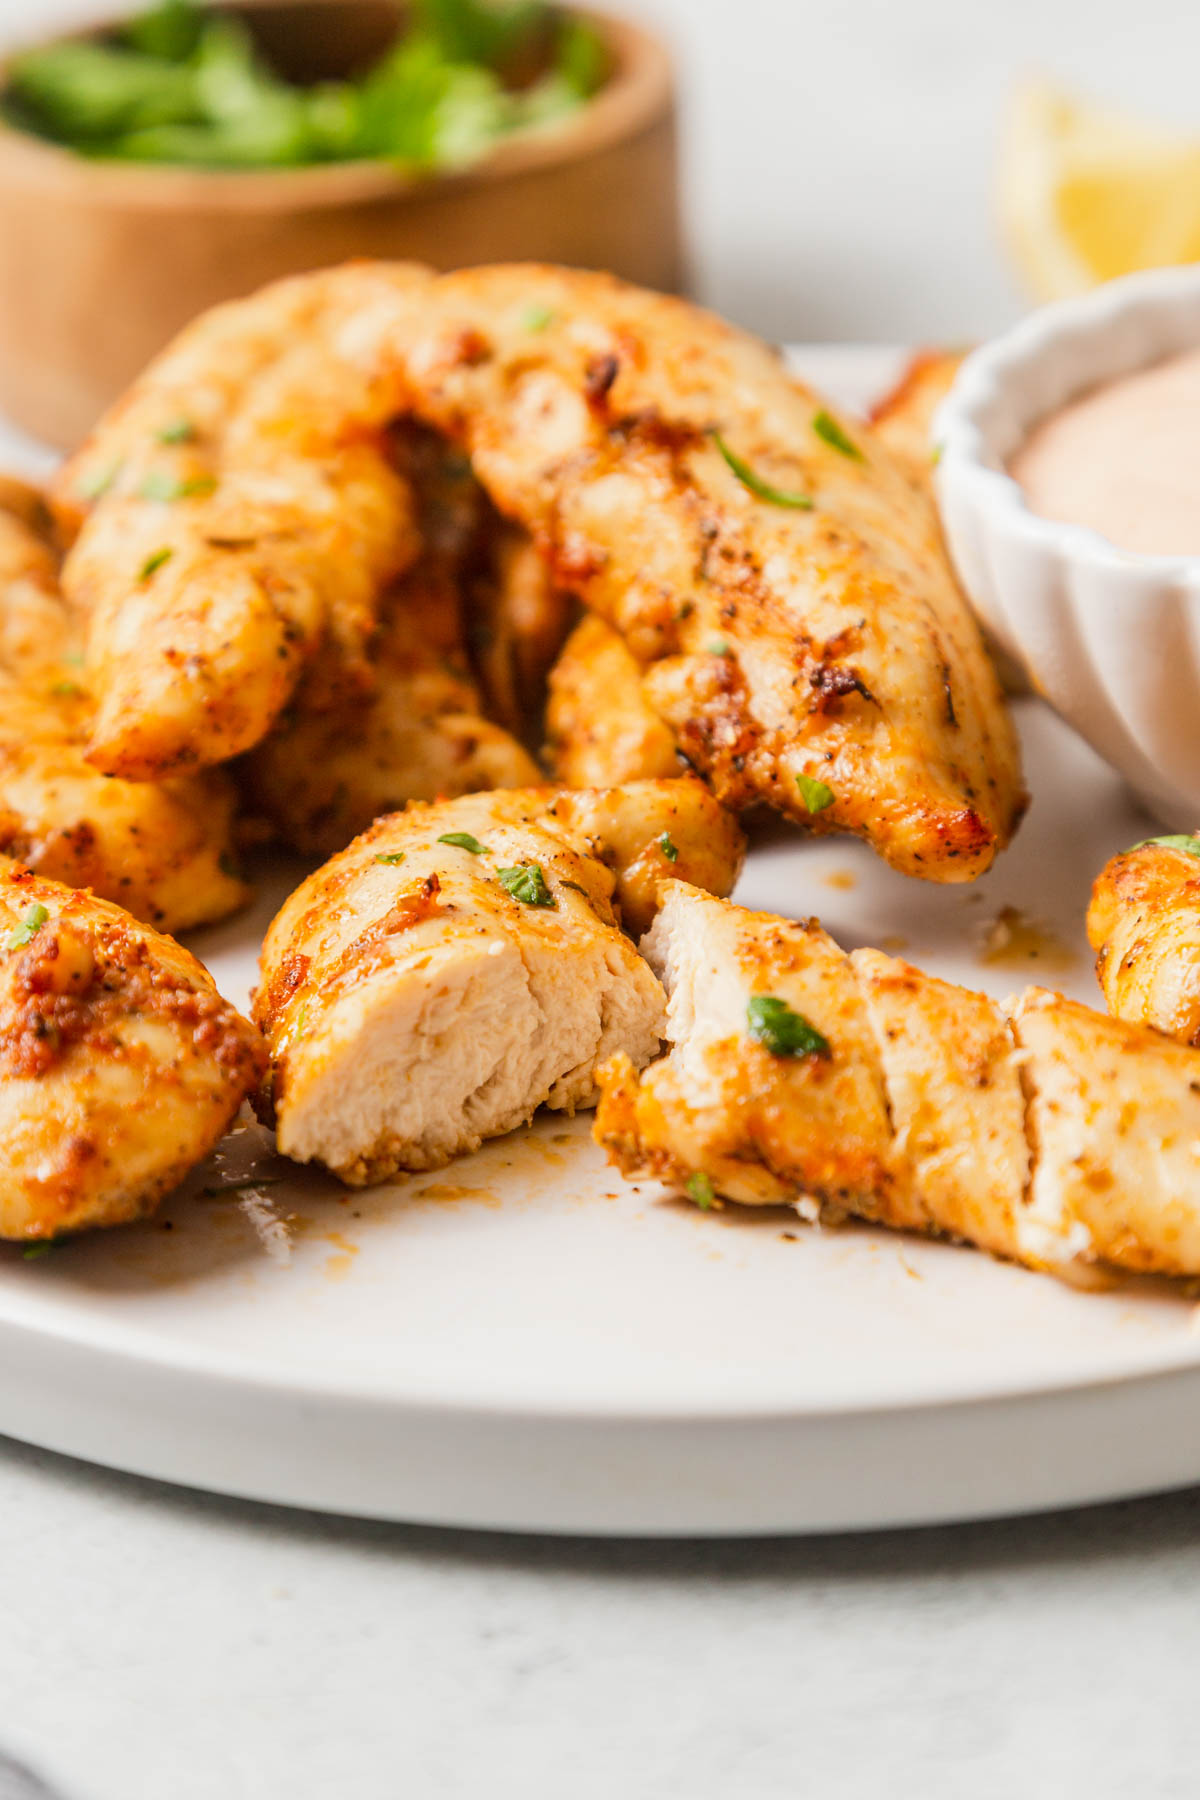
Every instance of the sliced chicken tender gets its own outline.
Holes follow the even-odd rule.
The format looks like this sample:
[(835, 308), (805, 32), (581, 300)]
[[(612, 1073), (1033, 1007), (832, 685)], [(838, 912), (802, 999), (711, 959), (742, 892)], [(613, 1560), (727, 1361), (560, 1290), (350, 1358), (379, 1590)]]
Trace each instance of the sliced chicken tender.
[(1007, 841), (1024, 805), (1015, 735), (976, 626), (948, 567), (932, 507), (881, 445), (789, 378), (773, 351), (685, 302), (632, 288), (608, 277), (529, 265), (455, 271), (423, 290), (396, 333), (412, 408), (469, 451), (475, 472), (501, 511), (524, 526), (551, 557), (556, 579), (620, 631), (638, 661), (662, 673), (647, 697), (723, 801), (737, 809), (761, 800), (808, 827), (860, 833), (896, 868), (937, 880), (966, 880), (982, 872)]
[[(882, 1071), (849, 960), (816, 922), (794, 923), (720, 902), (677, 882), (664, 887), (661, 911), (641, 947), (667, 991), (670, 1055), (638, 1078), (623, 1060), (598, 1073), (604, 1095), (595, 1134), (628, 1173), (633, 1167), (688, 1188), (695, 1198), (719, 1194), (747, 1203), (778, 1204), (802, 1199), (840, 1211), (890, 1217), (894, 1223), (916, 1223), (906, 1162), (895, 1154)], [(771, 1048), (770, 1021), (782, 1011), (798, 1024), (800, 1053), (779, 1056)], [(753, 1034), (756, 1016), (765, 1020), (762, 1036)]]
[(80, 633), (58, 588), (57, 556), (42, 532), (46, 519), (26, 490), (16, 489), (10, 511), (0, 511), (0, 849), (53, 880), (91, 888), (150, 923), (177, 932), (221, 918), (245, 902), (250, 892), (239, 878), (231, 855), (234, 797), (226, 778), (214, 772), (151, 786), (105, 778), (85, 759), (94, 706), (82, 684)]
[(572, 787), (615, 786), (628, 781), (668, 777), (678, 773), (682, 763), (674, 734), (653, 710), (645, 696), (642, 669), (617, 631), (593, 614), (576, 625), (550, 673), (546, 722), (550, 763), (557, 778)]
[(0, 861), (0, 1195), (0, 1237), (39, 1240), (91, 1226), (118, 1224), (143, 1216), (211, 1150), (263, 1073), (266, 1055), (257, 1031), (220, 997), (209, 975), (188, 952), (109, 903), (39, 877), (5, 858)]
[(270, 1044), (273, 1070), (269, 1102), (282, 1152), (300, 1161), (320, 1161), (353, 1186), (383, 1180), (399, 1170), (433, 1169), (528, 1120), (541, 1105), (570, 1110), (594, 1101), (594, 1064), (621, 1049), (639, 1066), (657, 1051), (662, 1025), (663, 995), (654, 975), (619, 929), (612, 903), (615, 876), (588, 851), (582, 836), (543, 817), (552, 794), (525, 791), (465, 797), (386, 818), (306, 881), (285, 905), (266, 936), (255, 1016)]
[(1169, 1275), (1200, 1275), (1200, 1079), (1194, 1052), (1038, 988), (1003, 1007), (870, 950), (845, 957), (819, 928), (756, 915), (677, 885), (666, 889), (662, 909), (643, 946), (668, 992), (668, 1055), (639, 1074), (620, 1056), (596, 1074), (602, 1093), (594, 1134), (626, 1174), (661, 1178), (699, 1201), (793, 1202), (805, 1216), (846, 1211), (880, 1223), (945, 1234), (1069, 1279), (1092, 1263)]
[(913, 1184), (921, 1197), (930, 1227), (1000, 1255), (1018, 1256), (1017, 1222), (1024, 1207), (1029, 1184), (1030, 1159), (1025, 1127), (1026, 1104), (1013, 1028), (1001, 1008), (987, 996), (945, 982), (873, 949), (852, 951), (850, 960), (874, 1035), (883, 1070), (892, 1125), (912, 1169)]
[(88, 755), (104, 773), (145, 781), (221, 762), (252, 747), (268, 732), (312, 658), (369, 687), (364, 652), (384, 589), (417, 555), (410, 489), (391, 464), (386, 427), (397, 409), (389, 385), (339, 354), (340, 337), (366, 328), (373, 313), (426, 278), (414, 267), (357, 265), (287, 281), (201, 316), (156, 360), (62, 472), (54, 490), (60, 518), (79, 534), (63, 571), (67, 595), (89, 618), (88, 675), (99, 702)]
[(1097, 1258), (1130, 1270), (1178, 1275), (1200, 1274), (1200, 1070), (1195, 1052), (1171, 1043), (1153, 1030), (1114, 1020), (1047, 990), (1030, 989), (1012, 1013), (1031, 1092), (1029, 1123), (1034, 1159), (1029, 1215), (1022, 1238), (1047, 1262)]
[(1179, 836), (1150, 841), (1112, 858), (1095, 881), (1087, 918), (1088, 938), (1097, 955), (1096, 972), (1110, 1014), (1130, 1022), (1149, 1025), (1184, 1044), (1200, 1045), (1200, 837)]

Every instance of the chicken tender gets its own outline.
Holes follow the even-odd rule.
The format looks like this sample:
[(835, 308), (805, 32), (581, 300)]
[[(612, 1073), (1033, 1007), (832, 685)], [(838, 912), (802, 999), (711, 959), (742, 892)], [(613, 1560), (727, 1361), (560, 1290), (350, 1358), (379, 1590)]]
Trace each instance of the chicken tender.
[(467, 449), (477, 475), (501, 511), (523, 525), (551, 557), (556, 580), (616, 627), (647, 674), (646, 698), (723, 801), (737, 809), (762, 800), (811, 828), (858, 832), (899, 869), (941, 880), (967, 880), (987, 867), (1012, 832), (1023, 803), (1015, 736), (977, 630), (945, 560), (932, 508), (881, 447), (790, 378), (764, 345), (681, 301), (646, 293), (604, 276), (516, 265), (449, 273), (424, 290), (398, 333), (413, 411)]
[(628, 781), (669, 777), (679, 772), (682, 763), (674, 734), (645, 699), (642, 669), (617, 631), (593, 614), (575, 626), (550, 674), (546, 720), (549, 762), (556, 777), (571, 787), (616, 786)]
[(341, 339), (370, 328), (371, 313), (426, 277), (413, 267), (356, 265), (281, 283), (200, 317), (158, 358), (60, 474), (54, 492), (60, 518), (79, 534), (63, 570), (67, 597), (88, 616), (88, 679), (99, 700), (88, 756), (103, 773), (149, 780), (224, 761), (252, 747), (264, 737), (315, 656), (341, 687), (371, 685), (363, 648), (374, 630), (381, 594), (419, 553), (410, 488), (390, 460), (387, 426), (397, 410), (390, 385), (339, 352)]
[(252, 807), (291, 846), (304, 853), (333, 854), (380, 816), (417, 799), (431, 800), (500, 787), (527, 786), (540, 780), (539, 769), (517, 738), (485, 716), (481, 694), (467, 662), (463, 594), (467, 573), (489, 524), (485, 499), (464, 462), (431, 434), (405, 428), (395, 439), (396, 458), (413, 490), (421, 523), (422, 555), (381, 601), (379, 624), (366, 649), (371, 671), (371, 691), (331, 682), (325, 667), (311, 667), (271, 733), (242, 763), (243, 786)]
[(1152, 839), (1110, 859), (1094, 884), (1087, 917), (1088, 940), (1097, 954), (1096, 971), (1107, 1008), (1114, 1017), (1151, 1026), (1182, 1043), (1200, 1047), (1200, 836), (1177, 835)]
[[(385, 1179), (399, 1170), (433, 1169), (528, 1120), (539, 1106), (571, 1110), (594, 1102), (594, 1065), (619, 1049), (638, 1067), (657, 1051), (663, 1020), (663, 995), (655, 976), (620, 930), (614, 899), (624, 872), (651, 854), (640, 833), (660, 829), (671, 798), (631, 791), (629, 819), (622, 819), (617, 800), (533, 790), (466, 797), (385, 818), (305, 882), (287, 902), (267, 934), (254, 1013), (270, 1044), (273, 1077), (260, 1105), (276, 1126), (280, 1150), (300, 1161), (320, 1161), (353, 1186)], [(681, 861), (712, 856), (709, 844), (688, 840), (686, 829), (708, 838), (712, 816), (688, 803), (693, 783), (674, 783), (682, 792), (670, 817)], [(741, 845), (721, 881), (732, 885)], [(614, 873), (596, 852), (606, 852), (619, 867)]]
[(148, 922), (174, 933), (219, 919), (243, 904), (250, 894), (231, 859), (234, 795), (226, 779), (214, 772), (153, 786), (105, 778), (87, 762), (85, 753), (94, 707), (82, 685), (79, 627), (59, 593), (57, 555), (44, 535), (45, 509), (32, 490), (5, 483), (0, 509), (0, 849), (49, 878), (93, 889)]
[(929, 488), (937, 452), (933, 437), (933, 423), (938, 407), (950, 391), (967, 351), (924, 350), (911, 359), (898, 383), (872, 408), (869, 418), (873, 435), (907, 471), (911, 480), (922, 488)]
[(872, 950), (845, 956), (815, 922), (797, 924), (735, 907), (673, 883), (642, 948), (667, 990), (669, 1055), (639, 1073), (621, 1056), (596, 1073), (602, 1092), (594, 1135), (627, 1175), (661, 1178), (706, 1206), (725, 1198), (748, 1203), (793, 1203), (805, 1217), (852, 1215), (899, 1228), (946, 1235), (1069, 1278), (1091, 1262), (1171, 1275), (1200, 1273), (1200, 1090), (1193, 1053), (1038, 988), (1003, 1007)]
[[(262, 738), (328, 624), (354, 648), (373, 622), (382, 582), (412, 560), (401, 482), (386, 457), (381, 421), (409, 413), (463, 448), (495, 506), (535, 540), (554, 581), (616, 627), (647, 674), (646, 697), (722, 801), (737, 809), (762, 801), (816, 831), (856, 831), (899, 869), (939, 880), (969, 880), (1006, 844), (1024, 803), (1015, 736), (973, 620), (948, 570), (932, 508), (883, 449), (791, 380), (766, 346), (686, 304), (600, 276), (536, 266), (508, 266), (429, 277), (401, 267), (355, 267), (293, 282), (194, 325), (102, 429), (66, 479), (95, 486), (118, 450), (122, 465), (89, 517), (68, 566), (69, 591), (88, 609), (101, 709), (91, 753), (100, 768), (143, 775), (228, 756)], [(169, 410), (208, 392), (219, 388), (217, 449), (205, 438), (164, 450)], [(295, 343), (265, 372), (239, 348), (243, 337)], [(159, 546), (172, 552), (149, 593), (134, 578)]]
[(0, 860), (0, 1162), (0, 1237), (38, 1240), (92, 1226), (119, 1224), (146, 1215), (218, 1141), (265, 1068), (265, 1049), (253, 1027), (219, 996), (208, 974), (188, 952), (107, 902), (39, 877), (8, 859)]

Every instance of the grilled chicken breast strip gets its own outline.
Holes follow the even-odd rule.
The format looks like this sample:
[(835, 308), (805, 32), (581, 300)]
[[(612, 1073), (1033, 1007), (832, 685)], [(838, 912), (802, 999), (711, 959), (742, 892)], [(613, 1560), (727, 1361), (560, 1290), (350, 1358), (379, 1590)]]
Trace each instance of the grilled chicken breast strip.
[(569, 786), (616, 786), (628, 781), (670, 777), (683, 767), (674, 733), (647, 702), (642, 669), (617, 631), (596, 615), (588, 615), (573, 629), (550, 673), (546, 716), (547, 754), (554, 775)]
[[(366, 650), (371, 666), (371, 690), (333, 692), (322, 668), (310, 668), (278, 722), (240, 767), (250, 805), (296, 850), (328, 856), (342, 848), (376, 818), (415, 800), (432, 800), (501, 787), (531, 786), (543, 777), (518, 738), (485, 715), (480, 686), (468, 665), (465, 591), (476, 563), (510, 558), (510, 547), (496, 545), (497, 525), (460, 455), (452, 456), (429, 434), (406, 429), (395, 449), (416, 498), (422, 538), (421, 556), (380, 601), (379, 621)], [(508, 613), (499, 582), (491, 589), (493, 624)], [(518, 632), (512, 621), (502, 635), (504, 657), (517, 655)], [(498, 655), (501, 640), (488, 636)]]
[[(571, 1110), (594, 1101), (593, 1067), (619, 1049), (638, 1067), (657, 1051), (663, 1023), (663, 990), (618, 924), (621, 903), (640, 924), (649, 916), (648, 881), (681, 866), (730, 889), (741, 861), (741, 835), (698, 781), (632, 787), (625, 796), (515, 790), (414, 807), (378, 823), (306, 881), (284, 906), (266, 936), (254, 1012), (271, 1048), (272, 1073), (261, 1109), (275, 1123), (280, 1150), (299, 1161), (319, 1161), (354, 1186), (384, 1179), (398, 1171), (435, 1168), (526, 1121), (540, 1105)], [(715, 859), (723, 841), (727, 858), (719, 871)]]
[[(341, 634), (353, 643), (377, 605), (381, 578), (406, 560), (403, 498), (379, 437), (384, 417), (409, 411), (463, 447), (497, 508), (534, 537), (560, 586), (614, 624), (649, 674), (648, 699), (723, 800), (738, 808), (762, 800), (806, 825), (860, 833), (899, 869), (940, 880), (970, 879), (1008, 839), (1024, 804), (1015, 738), (977, 630), (947, 568), (931, 507), (886, 454), (790, 379), (767, 347), (687, 305), (593, 274), (512, 265), (427, 279), (401, 267), (335, 271), (296, 282), (202, 320), (156, 365), (65, 478), (94, 491), (117, 455), (120, 469), (88, 518), (67, 570), (71, 592), (89, 610), (102, 706), (91, 754), (102, 768), (141, 774), (227, 756), (261, 738), (328, 620), (349, 619)], [(292, 347), (264, 374), (248, 353), (243, 399), (226, 372), (239, 316)], [(190, 446), (163, 448), (171, 414), (187, 404), (200, 429)], [(173, 553), (149, 599), (135, 577), (160, 547)], [(214, 379), (220, 390), (216, 439), (202, 403)], [(173, 501), (147, 499), (168, 481)]]
[(225, 776), (213, 771), (152, 786), (103, 777), (85, 758), (94, 706), (83, 685), (81, 635), (58, 587), (58, 557), (48, 537), (44, 504), (36, 493), (10, 481), (0, 486), (0, 850), (50, 878), (91, 889), (162, 929), (177, 932), (217, 920), (243, 904), (250, 894), (231, 859), (234, 793)]
[(931, 506), (871, 438), (788, 377), (767, 347), (684, 302), (644, 292), (603, 276), (516, 265), (443, 275), (410, 309), (403, 359), (412, 409), (470, 452), (475, 472), (501, 511), (528, 528), (551, 558), (556, 579), (617, 628), (647, 673), (647, 699), (724, 802), (738, 809), (759, 800), (816, 829), (857, 831), (898, 868), (940, 880), (968, 879), (983, 870), (1009, 837), (1023, 804), (1015, 738), (978, 632), (946, 564)]
[(214, 1146), (263, 1072), (266, 1053), (256, 1030), (219, 996), (209, 975), (188, 952), (105, 901), (40, 877), (3, 858), (0, 875), (0, 1237), (37, 1240), (93, 1226), (118, 1224), (143, 1216)]
[(78, 533), (63, 573), (67, 597), (88, 616), (88, 676), (99, 702), (88, 755), (104, 773), (145, 780), (222, 762), (254, 746), (265, 736), (316, 655), (336, 690), (371, 687), (363, 649), (374, 629), (380, 596), (420, 551), (409, 485), (391, 464), (387, 427), (397, 410), (391, 385), (340, 352), (341, 335), (370, 330), (372, 313), (428, 277), (413, 267), (357, 265), (293, 279), (203, 315), (161, 354), (60, 474), (53, 495), (63, 525)]
[(1089, 941), (1097, 954), (1096, 973), (1109, 1011), (1116, 1018), (1151, 1026), (1184, 1044), (1200, 1046), (1200, 837), (1183, 835), (1152, 840), (1110, 859), (1094, 884), (1087, 920)]
[(1200, 1273), (1200, 1091), (1194, 1055), (1151, 1031), (1117, 1022), (1045, 990), (1033, 989), (1004, 1007), (873, 950), (844, 955), (815, 922), (801, 924), (749, 912), (672, 882), (643, 948), (667, 991), (669, 1055), (640, 1073), (620, 1056), (597, 1073), (602, 1092), (595, 1134), (626, 1174), (660, 1177), (700, 1202), (793, 1203), (807, 1216), (850, 1214), (901, 1229), (941, 1233), (1064, 1276), (1092, 1262), (1174, 1275)]

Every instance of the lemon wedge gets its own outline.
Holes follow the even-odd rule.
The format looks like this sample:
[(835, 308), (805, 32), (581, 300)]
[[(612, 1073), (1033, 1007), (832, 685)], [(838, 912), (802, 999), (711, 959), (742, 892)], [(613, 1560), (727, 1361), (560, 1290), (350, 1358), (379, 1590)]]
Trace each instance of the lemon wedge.
[(999, 190), (1001, 224), (1012, 255), (1036, 299), (1059, 299), (1136, 269), (1200, 260), (1200, 140), (1094, 106), (1043, 83), (1025, 85), (1015, 97), (1002, 143)]

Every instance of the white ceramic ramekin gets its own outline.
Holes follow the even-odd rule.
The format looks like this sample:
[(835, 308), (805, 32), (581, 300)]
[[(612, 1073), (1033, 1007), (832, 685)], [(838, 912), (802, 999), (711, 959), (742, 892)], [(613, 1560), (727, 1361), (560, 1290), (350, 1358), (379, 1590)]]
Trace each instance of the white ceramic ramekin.
[(1200, 823), (1200, 558), (1153, 556), (1122, 551), (1092, 530), (1043, 519), (1032, 512), (1005, 467), (1036, 423), (1091, 387), (1200, 345), (1200, 265), (1137, 274), (1039, 312), (968, 357), (935, 422), (938, 495), (949, 547), (965, 589), (985, 626), (1026, 672), (1031, 685), (1117, 769), (1154, 813), (1176, 828), (1192, 830)]

